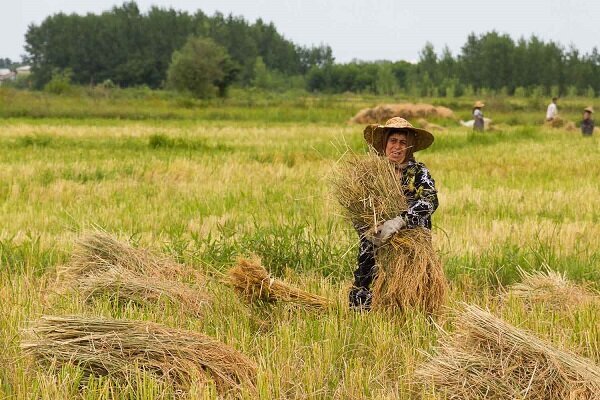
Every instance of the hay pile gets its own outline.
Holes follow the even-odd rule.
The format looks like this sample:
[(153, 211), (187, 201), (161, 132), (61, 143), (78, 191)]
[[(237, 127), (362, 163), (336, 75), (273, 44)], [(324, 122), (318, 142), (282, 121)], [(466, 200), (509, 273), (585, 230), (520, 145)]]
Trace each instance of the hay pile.
[(572, 121), (567, 120), (563, 119), (560, 117), (555, 117), (553, 120), (549, 121), (545, 121), (544, 124), (547, 127), (555, 129), (560, 129), (565, 130), (570, 132), (572, 131), (576, 131), (577, 129), (576, 124)]
[(185, 276), (197, 278), (199, 274), (187, 267), (176, 262), (168, 257), (153, 253), (145, 249), (135, 248), (129, 243), (118, 240), (106, 232), (96, 231), (82, 236), (77, 242), (70, 263), (57, 271), (59, 280), (69, 281), (92, 273), (96, 273), (102, 270), (107, 270), (116, 265), (132, 272), (147, 276), (172, 278), (178, 276)]
[(243, 298), (249, 302), (260, 301), (272, 302), (279, 301), (288, 302), (319, 309), (323, 309), (328, 307), (333, 304), (329, 299), (310, 293), (290, 285), (278, 279), (272, 277), (262, 265), (258, 257), (254, 257), (250, 259), (242, 258), (238, 259), (236, 266), (230, 269), (228, 273), (229, 278), (229, 282), (237, 293)]
[(599, 296), (586, 285), (579, 285), (572, 282), (565, 275), (558, 272), (548, 269), (544, 271), (529, 272), (522, 270), (519, 271), (522, 281), (510, 286), (508, 291), (505, 293), (505, 297), (514, 297), (522, 299), (530, 308), (536, 304), (541, 304), (554, 310), (566, 309), (583, 306), (598, 302)]
[(186, 390), (194, 382), (202, 382), (213, 380), (218, 390), (223, 393), (239, 389), (242, 385), (254, 391), (257, 371), (256, 363), (233, 348), (205, 335), (189, 331), (167, 328), (154, 323), (124, 320), (119, 320), (70, 316), (63, 317), (53, 316), (44, 316), (22, 333), (23, 337), (21, 347), (25, 353), (32, 356), (42, 365), (55, 365), (74, 364), (82, 368), (87, 374), (98, 375), (108, 375), (117, 380), (131, 382), (132, 367), (136, 366), (152, 374), (161, 380), (174, 386), (175, 390)]
[(600, 368), (590, 360), (564, 350), (560, 350), (530, 334), (513, 326), (475, 306), (469, 305), (458, 319), (455, 333), (451, 335), (446, 334), (442, 339), (436, 355), (417, 371), (417, 377), (424, 383), (431, 384), (449, 399), (490, 399), (495, 400), (508, 399), (555, 400), (589, 400), (600, 399)]
[(198, 288), (193, 288), (188, 285), (172, 279), (179, 277), (192, 276), (197, 280), (203, 280), (198, 273), (166, 257), (156, 255), (144, 249), (135, 248), (128, 243), (122, 242), (103, 232), (94, 232), (83, 237), (78, 242), (70, 263), (59, 268), (58, 272), (59, 290), (71, 289), (79, 291), (88, 300), (99, 297), (108, 297), (120, 304), (134, 303), (144, 305), (156, 305), (173, 304), (185, 312), (194, 316), (200, 316), (210, 303), (210, 296)]
[[(418, 228), (401, 231), (393, 236), (388, 244), (376, 250), (377, 276), (374, 283), (372, 303), (373, 309), (398, 309), (417, 308), (431, 314), (436, 313), (444, 302), (447, 290), (447, 284), (439, 258), (432, 246), (430, 233), (425, 229)], [(380, 223), (397, 216), (407, 209), (406, 200), (394, 166), (385, 159), (372, 153), (366, 156), (349, 156), (342, 160), (332, 179), (334, 195), (342, 206), (347, 217), (356, 228), (372, 236)]]
[(379, 105), (373, 108), (366, 108), (359, 111), (355, 116), (351, 118), (350, 122), (363, 124), (376, 123), (383, 123), (387, 120), (393, 117), (401, 117), (406, 119), (415, 118), (427, 118), (431, 117), (444, 118), (454, 118), (453, 110), (440, 106), (434, 106), (429, 104), (419, 103), (415, 104), (411, 103), (402, 103), (400, 104), (385, 104)]
[(87, 301), (96, 298), (109, 298), (118, 303), (125, 304), (130, 302), (144, 306), (170, 304), (193, 316), (198, 317), (202, 316), (210, 304), (211, 299), (208, 294), (177, 281), (142, 276), (120, 267), (115, 266), (107, 270), (94, 274), (85, 275), (73, 282), (75, 289), (79, 291)]

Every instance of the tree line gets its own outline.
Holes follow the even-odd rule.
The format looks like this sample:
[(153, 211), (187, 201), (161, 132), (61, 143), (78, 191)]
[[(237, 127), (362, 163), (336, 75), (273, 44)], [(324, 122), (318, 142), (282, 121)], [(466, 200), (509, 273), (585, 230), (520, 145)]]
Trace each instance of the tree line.
[[(384, 61), (336, 63), (330, 47), (325, 45), (305, 47), (294, 44), (278, 32), (273, 24), (260, 20), (250, 23), (240, 17), (217, 13), (210, 18), (199, 10), (195, 14), (156, 7), (143, 14), (135, 2), (127, 2), (101, 14), (69, 15), (61, 13), (49, 16), (39, 25), (30, 25), (26, 34), (27, 61), (32, 64), (34, 86), (41, 87), (48, 83), (55, 74), (68, 71), (68, 79), (79, 84), (97, 84), (105, 82), (124, 87), (146, 85), (152, 88), (165, 87), (169, 80), (179, 87), (186, 85), (184, 75), (200, 60), (203, 72), (219, 75), (219, 80), (211, 83), (213, 92), (223, 95), (228, 85), (253, 86), (269, 89), (287, 88), (291, 85), (311, 91), (339, 93), (350, 91), (392, 95), (401, 92), (417, 96), (453, 96), (493, 93), (525, 95), (580, 95), (594, 96), (600, 94), (600, 55), (596, 47), (588, 54), (582, 54), (573, 46), (566, 48), (555, 42), (542, 40), (535, 36), (513, 40), (510, 36), (493, 31), (479, 35), (471, 34), (456, 56), (446, 47), (438, 54), (431, 44), (427, 43), (420, 53), (418, 62)], [(216, 58), (212, 67), (209, 59), (202, 59), (202, 51), (207, 51)], [(197, 77), (186, 76), (199, 88)], [(177, 60), (182, 64), (177, 66), (171, 65)], [(194, 38), (200, 41), (190, 42)]]
[(235, 80), (244, 85), (249, 85), (253, 78), (256, 61), (260, 59), (268, 69), (286, 75), (303, 75), (312, 67), (333, 62), (332, 52), (328, 46), (304, 47), (296, 45), (282, 36), (272, 23), (266, 23), (259, 19), (253, 25), (239, 17), (227, 16), (217, 13), (211, 18), (199, 10), (195, 14), (157, 7), (153, 7), (146, 13), (142, 13), (135, 2), (127, 2), (100, 14), (77, 15), (60, 13), (47, 17), (39, 25), (31, 24), (25, 34), (27, 58), (32, 65), (35, 86), (40, 87), (51, 80), (53, 73), (69, 69), (72, 82), (83, 84), (97, 84), (108, 80), (122, 87), (141, 85), (157, 88), (164, 84), (173, 53), (184, 45), (190, 36), (209, 38), (224, 48), (235, 65)]

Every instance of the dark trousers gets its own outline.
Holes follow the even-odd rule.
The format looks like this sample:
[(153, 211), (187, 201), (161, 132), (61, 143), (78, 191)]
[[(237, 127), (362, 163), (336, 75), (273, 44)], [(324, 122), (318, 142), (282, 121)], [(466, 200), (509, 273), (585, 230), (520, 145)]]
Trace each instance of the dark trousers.
[(375, 252), (375, 248), (372, 242), (366, 239), (363, 235), (359, 234), (360, 240), (358, 258), (358, 265), (354, 273), (354, 283), (349, 295), (350, 308), (370, 309), (371, 303), (371, 291), (370, 287), (376, 275)]

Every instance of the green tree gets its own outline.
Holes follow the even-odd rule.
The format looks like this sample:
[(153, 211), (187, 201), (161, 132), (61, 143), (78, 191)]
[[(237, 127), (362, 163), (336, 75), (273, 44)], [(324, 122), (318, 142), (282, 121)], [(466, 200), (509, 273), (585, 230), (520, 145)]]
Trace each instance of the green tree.
[(181, 92), (187, 92), (198, 98), (210, 98), (217, 95), (224, 96), (227, 88), (233, 79), (232, 73), (235, 69), (225, 49), (208, 38), (190, 37), (184, 46), (179, 50), (174, 52), (167, 74), (167, 86)]

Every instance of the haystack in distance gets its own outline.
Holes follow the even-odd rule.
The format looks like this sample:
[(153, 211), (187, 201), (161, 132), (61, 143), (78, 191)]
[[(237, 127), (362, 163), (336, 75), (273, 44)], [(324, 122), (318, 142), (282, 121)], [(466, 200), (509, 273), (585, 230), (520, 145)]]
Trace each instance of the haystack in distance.
[(452, 110), (446, 107), (422, 103), (401, 103), (399, 104), (382, 104), (372, 108), (366, 108), (359, 111), (355, 116), (351, 118), (349, 122), (363, 124), (378, 123), (382, 123), (391, 118), (399, 116), (406, 119), (421, 118), (435, 118), (454, 119), (454, 114)]

